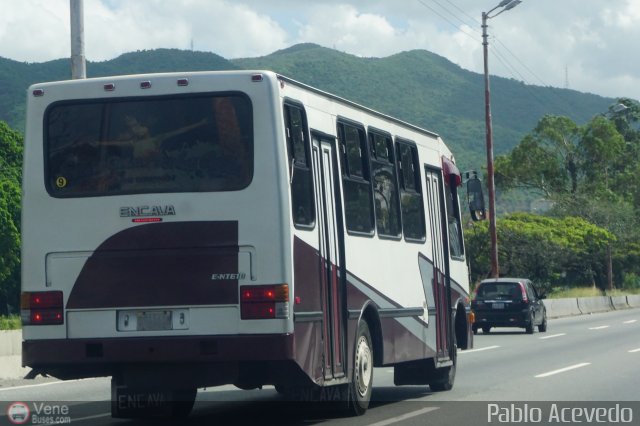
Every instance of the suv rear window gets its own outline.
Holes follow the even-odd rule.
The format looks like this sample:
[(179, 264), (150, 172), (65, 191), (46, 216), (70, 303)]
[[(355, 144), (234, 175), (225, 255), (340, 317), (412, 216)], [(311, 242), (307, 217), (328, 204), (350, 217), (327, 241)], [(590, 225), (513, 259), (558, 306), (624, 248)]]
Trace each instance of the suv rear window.
[(249, 185), (253, 176), (253, 140), (252, 107), (249, 98), (239, 93), (176, 96), (172, 96), (69, 102), (58, 103), (51, 106), (45, 115), (45, 150), (47, 190), (54, 197), (73, 197), (144, 193), (224, 191), (240, 190)]
[(522, 292), (520, 283), (482, 283), (478, 289), (476, 296), (478, 298), (500, 300), (522, 300)]

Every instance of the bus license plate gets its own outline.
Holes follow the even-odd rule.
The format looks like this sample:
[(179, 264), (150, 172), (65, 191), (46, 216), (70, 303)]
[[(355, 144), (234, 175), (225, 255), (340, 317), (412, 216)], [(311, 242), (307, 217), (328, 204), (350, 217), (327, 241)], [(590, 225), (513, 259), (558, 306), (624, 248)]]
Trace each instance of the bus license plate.
[(137, 331), (156, 331), (169, 330), (173, 329), (172, 316), (172, 311), (141, 311), (136, 313), (137, 321)]
[(493, 303), (492, 306), (493, 309), (503, 309), (505, 308), (505, 304), (503, 303)]

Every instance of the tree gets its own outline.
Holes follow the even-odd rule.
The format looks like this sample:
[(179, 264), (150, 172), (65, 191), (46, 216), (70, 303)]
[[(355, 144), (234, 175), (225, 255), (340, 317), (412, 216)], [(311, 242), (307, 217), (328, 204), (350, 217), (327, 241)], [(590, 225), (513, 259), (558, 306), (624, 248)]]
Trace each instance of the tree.
[(598, 116), (593, 119), (582, 129), (579, 147), (580, 153), (580, 167), (584, 176), (582, 192), (605, 194), (611, 190), (612, 183), (616, 181), (617, 173), (623, 171), (626, 165), (624, 156), (625, 140), (616, 128), (613, 122), (602, 116)]
[[(534, 189), (554, 205), (550, 213), (557, 217), (578, 216), (614, 234), (616, 238), (610, 240), (606, 248), (604, 274), (608, 276), (608, 288), (613, 286), (613, 260), (617, 258), (616, 265), (627, 265), (631, 262), (623, 261), (625, 250), (632, 248), (628, 245), (640, 237), (640, 183), (637, 177), (640, 172), (640, 106), (638, 102), (623, 98), (609, 108), (608, 112), (596, 116), (583, 126), (579, 126), (566, 117), (545, 116), (531, 133), (527, 135), (513, 151), (496, 159), (496, 186), (502, 189), (519, 188)], [(600, 267), (593, 275), (601, 278), (603, 271)], [(622, 281), (623, 271), (618, 271), (615, 275)]]
[(580, 138), (580, 129), (572, 120), (567, 117), (544, 116), (530, 135), (525, 136), (523, 140), (507, 155), (497, 156), (495, 164), (496, 186), (505, 189), (518, 188), (533, 189), (539, 191), (546, 197), (550, 198), (557, 194), (574, 193), (578, 188), (579, 171), (578, 146)]
[(19, 133), (13, 130), (4, 122), (0, 121), (0, 314), (9, 312), (9, 307), (14, 311), (19, 310), (20, 272), (20, 249), (21, 245), (20, 230), (20, 188), (23, 138)]
[[(575, 217), (556, 218), (526, 213), (514, 213), (498, 220), (497, 225), (502, 274), (506, 276), (522, 276), (532, 279), (546, 291), (550, 290), (553, 286), (568, 285), (572, 286), (596, 283), (602, 287), (606, 276), (606, 259), (604, 255), (606, 248), (616, 238), (613, 234), (581, 218)], [(488, 276), (489, 272), (488, 251), (489, 253), (487, 223), (477, 222), (465, 232), (465, 240), (469, 257), (472, 281), (477, 281)]]

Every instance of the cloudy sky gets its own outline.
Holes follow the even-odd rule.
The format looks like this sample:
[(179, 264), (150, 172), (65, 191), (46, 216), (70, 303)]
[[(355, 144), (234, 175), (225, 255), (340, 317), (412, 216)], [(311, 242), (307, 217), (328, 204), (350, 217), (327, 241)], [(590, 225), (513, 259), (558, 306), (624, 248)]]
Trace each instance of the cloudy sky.
[[(311, 42), (359, 56), (382, 57), (406, 50), (425, 49), (436, 53), (469, 70), (482, 73), (481, 14), (499, 4), (499, 0), (104, 0), (84, 0), (85, 18), (86, 58), (92, 61), (108, 60), (128, 51), (165, 47), (214, 52), (227, 58), (262, 56), (301, 42)], [(640, 40), (640, 0), (524, 0), (517, 7), (489, 20), (490, 48), (490, 73), (537, 85), (563, 87), (613, 97), (631, 97), (640, 100), (640, 59), (637, 44)], [(40, 62), (69, 56), (69, 0), (0, 0), (0, 56), (20, 61)]]

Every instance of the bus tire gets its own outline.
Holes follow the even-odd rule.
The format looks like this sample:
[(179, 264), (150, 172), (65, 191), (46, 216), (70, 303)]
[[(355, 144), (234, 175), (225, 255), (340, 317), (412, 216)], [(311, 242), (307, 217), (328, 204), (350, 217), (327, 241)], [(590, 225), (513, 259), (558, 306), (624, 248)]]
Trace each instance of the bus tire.
[(350, 397), (351, 407), (355, 415), (362, 415), (367, 409), (369, 405), (372, 393), (374, 360), (372, 341), (367, 321), (361, 320), (358, 325), (357, 337), (354, 352), (354, 367), (350, 387)]
[(454, 385), (456, 373), (457, 355), (457, 345), (454, 344), (453, 349), (453, 354), (452, 358), (453, 364), (450, 366), (436, 369), (434, 376), (434, 380), (429, 383), (430, 389), (435, 392), (448, 391), (452, 389)]
[(197, 387), (192, 389), (180, 390), (174, 390), (173, 393), (174, 399), (171, 403), (171, 417), (176, 419), (188, 417), (191, 412), (194, 405), (197, 394)]

